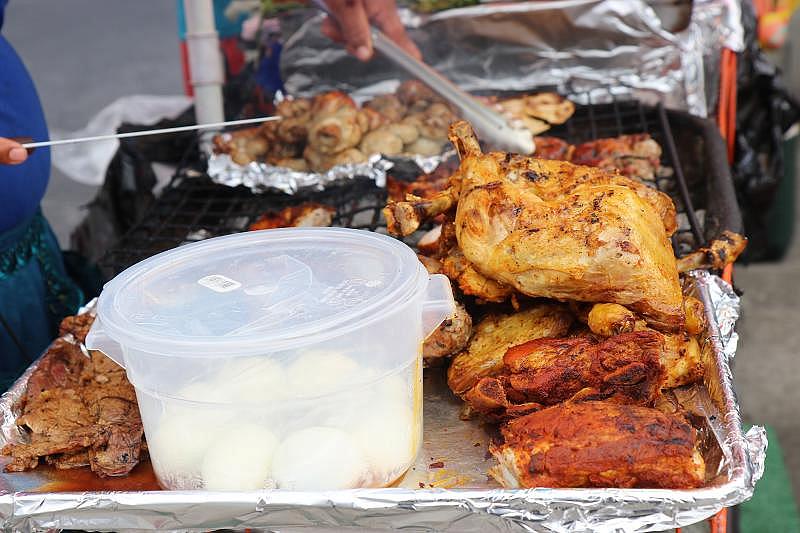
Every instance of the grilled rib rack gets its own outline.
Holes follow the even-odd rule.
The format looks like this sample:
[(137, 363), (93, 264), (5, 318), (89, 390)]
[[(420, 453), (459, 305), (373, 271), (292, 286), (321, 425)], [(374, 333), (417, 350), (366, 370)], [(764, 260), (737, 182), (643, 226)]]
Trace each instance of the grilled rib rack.
[[(576, 105), (576, 112), (567, 122), (548, 131), (547, 135), (559, 137), (573, 144), (626, 134), (649, 133), (662, 147), (662, 166), (673, 170), (670, 174), (656, 180), (656, 186), (674, 199), (678, 213), (680, 227), (673, 238), (674, 251), (681, 255), (703, 244), (724, 230), (742, 232), (742, 222), (726, 157), (725, 145), (712, 121), (632, 100), (592, 103), (591, 94), (584, 93), (575, 99), (587, 103)], [(203, 161), (195, 161), (196, 165), (180, 167), (172, 180), (146, 214), (98, 261), (103, 273), (109, 279), (129, 266), (155, 254), (188, 242), (244, 231), (263, 213), (309, 201), (325, 204), (336, 208), (333, 225), (381, 232), (386, 225), (380, 213), (386, 202), (386, 191), (367, 179), (357, 178), (319, 192), (307, 192), (291, 195), (277, 192), (254, 194), (244, 187), (233, 188), (213, 183), (201, 170)], [(415, 176), (395, 176), (412, 180)]]

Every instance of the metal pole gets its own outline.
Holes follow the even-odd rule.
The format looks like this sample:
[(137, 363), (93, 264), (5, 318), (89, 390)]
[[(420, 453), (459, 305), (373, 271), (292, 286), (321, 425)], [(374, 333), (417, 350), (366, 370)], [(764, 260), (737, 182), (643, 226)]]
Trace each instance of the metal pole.
[(222, 86), (224, 79), (223, 62), (216, 30), (212, 0), (183, 0), (187, 31), (186, 35), (191, 81), (193, 87), (196, 118), (198, 124), (214, 123), (224, 121)]

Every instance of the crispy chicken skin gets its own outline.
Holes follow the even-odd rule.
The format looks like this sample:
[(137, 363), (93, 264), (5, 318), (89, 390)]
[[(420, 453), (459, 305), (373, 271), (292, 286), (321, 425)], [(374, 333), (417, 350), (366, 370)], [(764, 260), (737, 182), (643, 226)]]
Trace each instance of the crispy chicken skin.
[(630, 405), (620, 405), (606, 400), (562, 404), (515, 419), (502, 428), (504, 444), (490, 446), (490, 451), (500, 463), (489, 471), (505, 488), (564, 487), (598, 487), (687, 489), (703, 485), (706, 464), (698, 450), (696, 431), (681, 417), (663, 413), (653, 408)]
[(266, 213), (260, 216), (255, 222), (250, 225), (249, 230), (252, 231), (281, 228), (296, 227), (326, 227), (331, 225), (336, 210), (332, 207), (313, 202), (306, 202), (295, 206), (287, 207), (276, 213)]
[(535, 157), (542, 159), (546, 159), (568, 161), (571, 159), (574, 147), (565, 141), (556, 137), (542, 136), (538, 136), (534, 138), (535, 144)]
[(567, 401), (607, 399), (618, 403), (651, 405), (661, 390), (664, 378), (664, 371), (659, 359), (664, 339), (659, 333), (650, 331), (626, 333), (603, 339), (588, 335), (566, 338), (542, 338), (509, 348), (503, 359), (504, 371), (495, 377), (484, 377), (464, 396), (473, 409), (490, 418), (513, 416), (506, 412), (509, 407), (523, 405), (529, 408), (547, 406)]
[(472, 318), (461, 303), (456, 303), (455, 312), (452, 317), (447, 319), (427, 338), (423, 344), (423, 350), (422, 354), (424, 359), (428, 360), (446, 357), (455, 353), (459, 352), (465, 348), (469, 340), (472, 330)]
[(364, 132), (363, 124), (359, 120), (359, 111), (356, 105), (350, 97), (340, 92), (334, 91), (319, 95), (313, 99), (311, 111), (312, 117), (308, 124), (308, 143), (316, 152), (329, 156), (357, 146)]
[(571, 161), (576, 164), (592, 166), (608, 170), (619, 170), (622, 175), (647, 181), (654, 181), (659, 168), (662, 153), (660, 145), (646, 133), (631, 135), (622, 135), (618, 137), (598, 139), (575, 146)]
[[(684, 301), (684, 307), (687, 311), (686, 330), (673, 333), (662, 333), (663, 341), (660, 357), (661, 363), (665, 370), (664, 388), (668, 389), (692, 383), (702, 379), (704, 367), (700, 346), (694, 335), (701, 333), (706, 325), (701, 302), (688, 295)], [(617, 304), (594, 304), (588, 315), (588, 324), (591, 332), (599, 336), (608, 337), (624, 331), (648, 332), (655, 333), (655, 331), (647, 326), (646, 322), (624, 307)]]
[(503, 358), (507, 349), (533, 339), (545, 337), (555, 337), (565, 335), (574, 320), (565, 306), (553, 303), (538, 303), (527, 309), (511, 314), (488, 314), (473, 329), (473, 334), (466, 350), (455, 356), (448, 370), (448, 384), (453, 392), (460, 395), (472, 388), (482, 377), (491, 376), (503, 370)]
[(444, 212), (456, 204), (455, 227), (458, 244), (466, 259), (478, 272), (523, 294), (565, 300), (619, 303), (641, 314), (658, 329), (676, 331), (683, 327), (684, 313), (675, 257), (668, 237), (675, 229), (674, 205), (667, 196), (644, 185), (610, 172), (563, 162), (536, 159), (503, 153), (483, 154), (469, 124), (462, 121), (451, 126), (451, 138), (461, 159), (459, 170), (451, 179), (451, 189), (424, 201), (390, 203), (385, 210), (390, 231), (403, 234), (427, 217)]

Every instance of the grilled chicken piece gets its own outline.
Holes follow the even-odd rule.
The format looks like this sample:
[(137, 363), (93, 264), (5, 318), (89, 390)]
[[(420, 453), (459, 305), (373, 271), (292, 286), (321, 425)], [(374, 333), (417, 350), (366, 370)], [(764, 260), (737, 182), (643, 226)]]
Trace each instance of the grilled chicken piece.
[(258, 218), (249, 228), (250, 231), (292, 227), (326, 227), (331, 225), (336, 210), (332, 207), (317, 203), (311, 202), (307, 202), (296, 206), (287, 207), (276, 213), (267, 213)]
[(495, 375), (503, 370), (503, 358), (507, 349), (530, 340), (546, 337), (558, 337), (566, 334), (574, 320), (565, 306), (553, 303), (540, 303), (519, 312), (511, 314), (489, 314), (480, 321), (475, 328), (467, 349), (454, 358), (448, 372), (448, 385), (454, 393), (461, 395), (473, 387), (481, 378)]
[(429, 198), (440, 192), (448, 187), (450, 176), (456, 167), (448, 161), (441, 164), (430, 174), (421, 174), (413, 181), (406, 181), (398, 179), (392, 176), (387, 176), (387, 189), (390, 199), (396, 201), (404, 201), (409, 194), (415, 197), (423, 198)]
[(76, 390), (70, 389), (55, 388), (39, 393), (35, 399), (27, 402), (24, 414), (17, 419), (16, 425), (30, 431), (30, 443), (8, 444), (2, 450), (2, 455), (12, 455), (12, 461), (4, 468), (8, 472), (16, 472), (34, 469), (39, 463), (39, 456), (77, 452), (91, 446), (98, 441), (98, 430), (93, 424), (93, 418)]
[[(99, 352), (91, 352), (91, 358), (85, 358), (78, 346), (63, 340), (57, 340), (43, 357), (30, 379), (24, 400), (20, 405), (22, 414), (15, 423), (28, 433), (29, 443), (7, 444), (0, 453), (13, 456), (5, 471), (21, 471), (35, 468), (40, 462), (40, 458), (60, 469), (76, 468), (87, 465), (99, 476), (115, 476), (127, 474), (139, 461), (143, 448), (143, 431), (134, 389), (127, 379), (125, 370)], [(75, 319), (66, 324), (75, 326), (87, 321)]]
[(59, 338), (67, 334), (72, 334), (76, 341), (80, 343), (83, 343), (94, 320), (94, 316), (89, 313), (65, 317), (61, 322), (59, 326)]
[(661, 148), (657, 142), (651, 138), (648, 133), (629, 135), (622, 135), (618, 137), (593, 140), (576, 146), (572, 155), (571, 162), (576, 164), (597, 167), (611, 171), (618, 170), (622, 175), (632, 178), (648, 181), (654, 181), (660, 166)]
[(452, 125), (451, 138), (461, 158), (460, 170), (452, 177), (450, 189), (424, 201), (391, 203), (384, 210), (391, 232), (405, 235), (417, 228), (422, 220), (456, 207), (455, 226), (458, 245), (467, 261), (486, 277), (510, 286), (525, 295), (567, 300), (620, 303), (645, 316), (650, 323), (663, 330), (676, 331), (683, 327), (684, 315), (676, 262), (668, 237), (675, 229), (675, 210), (669, 197), (643, 184), (603, 170), (503, 153), (482, 154), (470, 126), (464, 121)]
[(492, 418), (514, 416), (507, 413), (509, 407), (522, 405), (530, 411), (535, 406), (549, 406), (569, 400), (577, 401), (606, 399), (625, 404), (651, 405), (661, 390), (664, 379), (664, 371), (659, 358), (665, 341), (659, 333), (650, 331), (626, 333), (603, 339), (588, 335), (566, 338), (542, 338), (509, 348), (503, 359), (503, 372), (495, 377), (484, 377), (464, 396), (474, 410)]
[(396, 95), (388, 94), (383, 95), (379, 95), (364, 104), (364, 108), (373, 110), (381, 114), (390, 122), (397, 122), (401, 120), (406, 113), (406, 107)]
[(475, 269), (473, 265), (467, 261), (460, 249), (453, 247), (442, 262), (442, 272), (455, 283), (456, 283), (463, 294), (476, 297), (483, 302), (502, 302), (508, 299), (514, 292), (513, 288), (483, 275)]
[(303, 98), (296, 99), (285, 99), (276, 106), (276, 114), (282, 117), (277, 125), (276, 133), (278, 138), (284, 142), (294, 144), (304, 142), (308, 133), (308, 126), (311, 119), (311, 100)]
[[(701, 303), (692, 297), (687, 297), (683, 306), (687, 310), (686, 331), (658, 334), (664, 338), (660, 354), (660, 361), (665, 370), (665, 380), (663, 384), (664, 389), (672, 388), (692, 383), (702, 379), (704, 367), (699, 344), (694, 336), (706, 329)], [(605, 337), (610, 337), (626, 331), (657, 333), (647, 326), (646, 322), (624, 307), (617, 304), (594, 304), (588, 315), (588, 324), (593, 334)]]
[(466, 347), (472, 332), (472, 318), (461, 303), (456, 303), (455, 312), (452, 317), (445, 320), (424, 342), (422, 354), (424, 359), (428, 360), (445, 357), (461, 351)]
[(693, 335), (699, 334), (705, 330), (707, 326), (707, 322), (705, 316), (704, 304), (699, 300), (691, 296), (686, 296), (684, 299), (684, 309), (686, 317), (686, 332)]
[(593, 305), (587, 316), (587, 323), (594, 334), (606, 337), (634, 331), (636, 324), (637, 317), (633, 312), (618, 304), (607, 304), (602, 303)]
[(359, 111), (355, 103), (349, 96), (337, 91), (333, 91), (316, 96), (312, 103), (311, 118), (308, 124), (308, 134), (307, 139), (310, 147), (317, 153), (328, 156), (340, 153), (358, 145), (364, 132), (363, 119), (359, 121)]
[(534, 138), (535, 144), (535, 151), (534, 156), (537, 158), (555, 160), (570, 161), (574, 147), (565, 141), (556, 137), (538, 136)]
[(721, 270), (729, 264), (734, 263), (739, 256), (744, 250), (747, 244), (747, 239), (742, 235), (726, 230), (716, 239), (712, 241), (708, 247), (702, 248), (686, 255), (678, 260), (678, 270), (682, 273), (697, 269), (712, 269)]
[(591, 401), (558, 405), (515, 419), (502, 428), (504, 444), (490, 446), (490, 450), (500, 464), (490, 469), (490, 474), (506, 488), (562, 487), (596, 487), (688, 489), (702, 485), (705, 475), (705, 463), (698, 449), (698, 439), (694, 429), (683, 417), (665, 414), (654, 408), (617, 404), (607, 401)]
[(574, 103), (555, 93), (549, 92), (525, 96), (524, 99), (527, 114), (532, 117), (538, 118), (544, 120), (550, 124), (562, 124), (573, 115), (575, 108)]

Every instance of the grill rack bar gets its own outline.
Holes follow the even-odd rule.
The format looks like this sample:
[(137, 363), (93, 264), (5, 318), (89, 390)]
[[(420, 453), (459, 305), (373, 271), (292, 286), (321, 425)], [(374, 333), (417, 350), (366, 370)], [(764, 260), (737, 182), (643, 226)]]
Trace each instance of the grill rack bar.
[[(263, 213), (309, 201), (336, 207), (333, 225), (385, 232), (381, 211), (386, 201), (386, 191), (365, 178), (357, 178), (341, 186), (334, 186), (322, 191), (290, 195), (278, 192), (254, 194), (244, 187), (233, 188), (213, 183), (202, 170), (205, 162), (200, 159), (182, 164), (169, 184), (143, 217), (99, 261), (100, 268), (109, 279), (132, 264), (162, 251), (205, 238), (244, 231)], [(706, 195), (698, 188), (705, 185), (704, 175), (696, 175), (688, 182), (686, 172), (696, 169), (682, 167), (667, 111), (661, 106), (651, 107), (634, 100), (620, 99), (608, 91), (596, 99), (591, 92), (570, 96), (587, 104), (576, 104), (576, 113), (563, 124), (552, 128), (546, 134), (576, 144), (597, 139), (635, 133), (649, 133), (662, 147), (662, 165), (673, 169), (673, 176), (656, 180), (656, 187), (672, 197), (679, 213), (683, 213), (688, 223), (681, 226), (673, 237), (673, 246), (679, 255), (705, 243), (703, 223), (693, 207)], [(395, 176), (412, 180), (415, 176)]]

